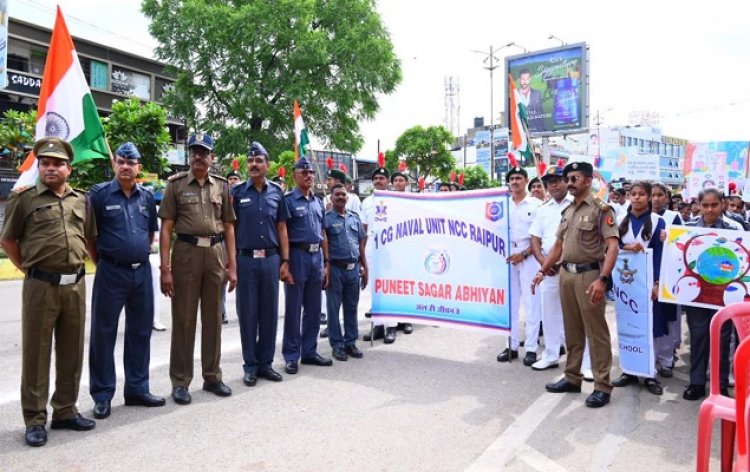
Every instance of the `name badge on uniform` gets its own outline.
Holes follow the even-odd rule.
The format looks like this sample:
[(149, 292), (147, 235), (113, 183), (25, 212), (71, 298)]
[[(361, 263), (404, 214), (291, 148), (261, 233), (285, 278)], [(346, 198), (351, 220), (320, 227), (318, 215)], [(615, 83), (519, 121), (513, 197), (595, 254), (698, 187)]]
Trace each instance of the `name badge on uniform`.
[(583, 220), (584, 222), (588, 222), (589, 220), (589, 219), (588, 215), (584, 215)]
[(41, 212), (46, 211), (52, 209), (52, 205), (46, 205), (35, 208), (34, 212)]
[(300, 206), (295, 208), (297, 209), (295, 210), (299, 211), (303, 210), (307, 207), (303, 206)]
[(108, 210), (117, 210), (121, 209), (121, 205), (107, 205), (105, 209)]
[(198, 194), (195, 192), (183, 192), (182, 195), (185, 196), (195, 196)]
[(239, 200), (239, 203), (246, 203), (251, 201), (251, 199), (249, 198), (243, 198)]

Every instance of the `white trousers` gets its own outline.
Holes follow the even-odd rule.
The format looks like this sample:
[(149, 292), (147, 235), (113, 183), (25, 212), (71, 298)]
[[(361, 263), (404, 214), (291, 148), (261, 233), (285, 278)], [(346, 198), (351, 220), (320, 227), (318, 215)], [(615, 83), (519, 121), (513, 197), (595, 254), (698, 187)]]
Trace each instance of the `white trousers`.
[(510, 291), (511, 303), (510, 307), (511, 319), (511, 350), (517, 350), (520, 344), (521, 327), (520, 322), (520, 308), (523, 307), (525, 318), (525, 350), (530, 353), (538, 348), (539, 329), (541, 320), (540, 299), (540, 293), (531, 294), (531, 282), (541, 267), (533, 256), (530, 256), (518, 264), (510, 266)]
[(543, 354), (543, 358), (555, 361), (559, 359), (560, 347), (564, 345), (565, 341), (559, 285), (559, 275), (546, 277), (540, 285), (541, 305), (541, 316), (544, 332), (544, 339), (545, 349)]

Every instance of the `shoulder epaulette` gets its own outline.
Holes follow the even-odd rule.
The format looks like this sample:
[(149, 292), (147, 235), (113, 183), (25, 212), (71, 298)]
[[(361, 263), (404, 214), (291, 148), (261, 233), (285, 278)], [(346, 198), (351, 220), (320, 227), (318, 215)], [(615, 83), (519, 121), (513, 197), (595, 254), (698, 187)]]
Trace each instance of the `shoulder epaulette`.
[(601, 211), (605, 211), (610, 210), (613, 208), (611, 206), (599, 198), (598, 197), (594, 197), (594, 201)]
[(87, 194), (87, 192), (81, 189), (73, 188), (72, 187), (73, 192), (75, 192), (84, 196), (88, 195)]
[(279, 189), (281, 189), (281, 186), (277, 183), (271, 180), (267, 180), (267, 182), (268, 184), (278, 188)]
[(212, 178), (213, 177), (216, 178), (224, 182), (228, 182), (228, 180), (224, 177), (220, 175), (216, 174), (210, 174)]
[(169, 177), (168, 178), (167, 180), (171, 182), (185, 177), (188, 175), (188, 172), (180, 172), (178, 173), (173, 175)]
[(97, 193), (103, 189), (108, 183), (109, 182), (102, 182), (104, 183), (100, 183), (96, 184), (90, 188), (89, 192), (94, 194)]
[(31, 189), (37, 187), (34, 185), (26, 185), (28, 186), (24, 186), (12, 189), (12, 193), (19, 194), (23, 193)]

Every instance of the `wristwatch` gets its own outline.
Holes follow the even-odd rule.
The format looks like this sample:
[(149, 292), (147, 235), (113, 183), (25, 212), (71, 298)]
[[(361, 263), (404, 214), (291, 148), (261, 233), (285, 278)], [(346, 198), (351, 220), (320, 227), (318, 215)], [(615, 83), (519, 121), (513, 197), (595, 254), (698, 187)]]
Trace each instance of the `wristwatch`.
[(606, 284), (607, 283), (608, 283), (610, 279), (609, 277), (604, 275), (600, 275), (598, 278), (598, 280), (599, 280)]

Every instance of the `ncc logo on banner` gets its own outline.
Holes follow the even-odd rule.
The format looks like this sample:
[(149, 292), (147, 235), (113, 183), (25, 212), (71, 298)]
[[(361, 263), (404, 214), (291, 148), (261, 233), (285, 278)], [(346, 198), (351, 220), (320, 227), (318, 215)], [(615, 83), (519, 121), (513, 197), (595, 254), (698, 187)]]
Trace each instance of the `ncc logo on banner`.
[(491, 222), (495, 222), (503, 218), (503, 206), (501, 202), (487, 202), (485, 205), (485, 218)]

